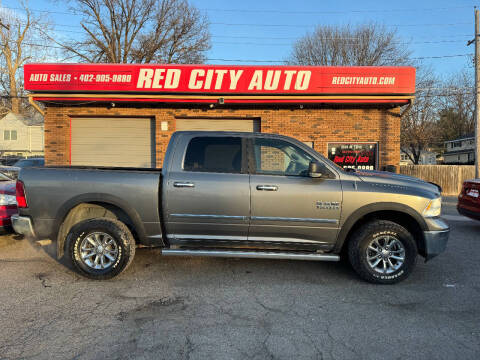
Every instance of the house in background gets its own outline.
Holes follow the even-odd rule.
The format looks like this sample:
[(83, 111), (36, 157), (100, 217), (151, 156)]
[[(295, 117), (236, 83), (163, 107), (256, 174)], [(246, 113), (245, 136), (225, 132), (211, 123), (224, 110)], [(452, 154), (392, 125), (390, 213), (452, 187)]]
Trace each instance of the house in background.
[(23, 115), (10, 112), (0, 120), (0, 156), (18, 156), (23, 157), (40, 156), (44, 156), (44, 127), (41, 119), (35, 118), (29, 118)]
[[(437, 163), (437, 153), (432, 151), (422, 150), (420, 154), (419, 161), (419, 165), (436, 165)], [(409, 156), (402, 150), (401, 153), (400, 165), (414, 165)], [(410, 151), (409, 153), (412, 158), (413, 158), (413, 154), (412, 156)]]
[(445, 151), (443, 155), (445, 164), (475, 164), (475, 139), (473, 134), (468, 136), (467, 136), (453, 140), (444, 142), (445, 146)]

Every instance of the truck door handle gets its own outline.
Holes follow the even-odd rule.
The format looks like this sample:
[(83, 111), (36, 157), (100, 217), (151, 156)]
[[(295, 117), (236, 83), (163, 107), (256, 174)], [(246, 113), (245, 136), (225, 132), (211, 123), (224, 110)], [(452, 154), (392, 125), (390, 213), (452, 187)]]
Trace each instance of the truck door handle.
[(276, 191), (278, 190), (278, 186), (274, 185), (257, 185), (256, 188), (257, 190), (264, 191)]
[(179, 188), (194, 188), (195, 186), (195, 184), (191, 182), (174, 182), (173, 186)]

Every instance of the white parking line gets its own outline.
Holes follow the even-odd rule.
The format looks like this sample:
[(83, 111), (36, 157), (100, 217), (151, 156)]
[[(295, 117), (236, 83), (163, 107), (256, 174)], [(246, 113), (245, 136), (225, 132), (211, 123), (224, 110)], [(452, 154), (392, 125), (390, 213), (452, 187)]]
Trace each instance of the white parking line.
[(442, 215), (442, 219), (443, 218), (450, 221), (475, 221), (472, 219), (468, 218), (464, 216), (458, 215)]

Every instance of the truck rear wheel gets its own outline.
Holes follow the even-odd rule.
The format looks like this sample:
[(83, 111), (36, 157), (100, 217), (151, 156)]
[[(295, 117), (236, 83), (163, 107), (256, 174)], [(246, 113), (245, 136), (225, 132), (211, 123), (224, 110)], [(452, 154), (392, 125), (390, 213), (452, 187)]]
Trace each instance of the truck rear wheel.
[(133, 260), (135, 252), (135, 241), (128, 227), (123, 223), (117, 220), (106, 218), (98, 218), (83, 221), (73, 226), (67, 236), (66, 241), (66, 253), (72, 263), (78, 272), (84, 276), (92, 279), (103, 280), (113, 278), (125, 270)]
[(415, 240), (411, 233), (406, 229), (400, 225), (394, 222), (385, 220), (375, 220), (364, 225), (353, 235), (348, 244), (348, 253), (350, 262), (353, 268), (359, 275), (363, 279), (370, 282), (380, 284), (391, 284), (399, 282), (403, 280), (409, 276), (415, 266), (417, 254), (417, 248)]

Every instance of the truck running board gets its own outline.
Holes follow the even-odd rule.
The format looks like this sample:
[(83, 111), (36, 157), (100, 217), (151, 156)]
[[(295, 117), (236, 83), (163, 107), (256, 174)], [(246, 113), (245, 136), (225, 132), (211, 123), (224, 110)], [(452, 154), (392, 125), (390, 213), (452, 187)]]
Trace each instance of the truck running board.
[(275, 259), (305, 260), (316, 261), (339, 261), (340, 259), (338, 255), (332, 254), (310, 253), (281, 252), (265, 251), (244, 251), (222, 250), (208, 250), (186, 249), (162, 249), (162, 255), (169, 256), (199, 256), (220, 257), (243, 258), (252, 258)]

